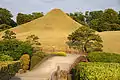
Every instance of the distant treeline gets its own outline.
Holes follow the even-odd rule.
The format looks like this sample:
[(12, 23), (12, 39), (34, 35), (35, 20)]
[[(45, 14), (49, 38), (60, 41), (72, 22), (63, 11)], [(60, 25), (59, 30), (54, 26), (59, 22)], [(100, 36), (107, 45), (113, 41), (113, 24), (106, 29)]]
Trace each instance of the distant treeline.
[(67, 14), (76, 21), (93, 29), (100, 32), (105, 31), (115, 31), (120, 30), (120, 11), (118, 12), (113, 9), (105, 9), (103, 12), (102, 10), (96, 11), (86, 11), (84, 15), (82, 12), (77, 12)]
[[(120, 11), (118, 12), (113, 9), (104, 9), (106, 10), (90, 11), (86, 11), (84, 15), (82, 12), (81, 12), (67, 13), (67, 16), (68, 14), (71, 18), (79, 23), (89, 27), (95, 30), (100, 32), (105, 31), (116, 31), (120, 30)], [(13, 16), (10, 11), (4, 8), (0, 8), (0, 31), (3, 30), (23, 24), (31, 21), (40, 17), (44, 16), (43, 12), (33, 12), (32, 14), (28, 14), (18, 13), (16, 19), (16, 23), (12, 18)]]
[(17, 27), (15, 26), (20, 25), (31, 21), (40, 17), (44, 16), (43, 13), (44, 12), (33, 12), (32, 14), (28, 14), (18, 13), (16, 19), (16, 23), (13, 19), (12, 20), (13, 16), (10, 11), (4, 8), (0, 8), (0, 31), (11, 28), (12, 27)]

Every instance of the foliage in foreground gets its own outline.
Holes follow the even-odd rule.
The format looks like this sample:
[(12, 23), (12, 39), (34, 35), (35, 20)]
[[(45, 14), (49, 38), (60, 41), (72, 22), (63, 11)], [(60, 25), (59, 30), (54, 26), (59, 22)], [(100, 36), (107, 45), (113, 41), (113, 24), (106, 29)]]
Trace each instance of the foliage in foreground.
[(51, 54), (59, 56), (66, 56), (68, 55), (64, 52), (52, 52)]
[(0, 54), (0, 61), (13, 61), (13, 58), (7, 55)]
[(2, 54), (7, 55), (11, 57), (15, 60), (19, 60), (20, 57), (25, 53), (30, 54), (28, 55), (32, 56), (32, 48), (30, 44), (26, 42), (15, 40), (17, 39), (12, 39), (14, 40), (4, 40), (0, 41), (0, 54)]
[(88, 54), (87, 59), (91, 62), (102, 62), (115, 63), (120, 63), (120, 54), (111, 53), (101, 52), (92, 52)]
[(102, 40), (101, 37), (97, 34), (96, 34), (94, 30), (90, 29), (89, 27), (83, 26), (81, 27), (68, 36), (68, 40), (69, 40), (67, 43), (70, 48), (76, 49), (80, 51), (87, 52), (98, 51), (102, 51), (102, 46), (103, 48), (102, 44)]
[(0, 80), (8, 80), (16, 74), (16, 71), (17, 73), (20, 68), (20, 62), (19, 61), (15, 61), (13, 62), (0, 62)]
[(37, 64), (43, 59), (47, 56), (49, 55), (43, 52), (36, 52), (36, 54), (35, 52), (31, 58), (30, 66), (30, 70), (35, 67), (36, 63)]
[(42, 44), (38, 41), (39, 39), (39, 37), (35, 35), (31, 35), (26, 38), (26, 42), (27, 42), (32, 45), (33, 49), (33, 51), (34, 53), (40, 50), (40, 45)]
[(80, 64), (76, 66), (75, 69), (72, 70), (73, 76), (73, 80), (120, 80), (120, 64), (118, 63), (103, 63), (97, 62), (93, 63), (91, 62), (87, 63), (81, 62), (83, 63), (78, 63)]

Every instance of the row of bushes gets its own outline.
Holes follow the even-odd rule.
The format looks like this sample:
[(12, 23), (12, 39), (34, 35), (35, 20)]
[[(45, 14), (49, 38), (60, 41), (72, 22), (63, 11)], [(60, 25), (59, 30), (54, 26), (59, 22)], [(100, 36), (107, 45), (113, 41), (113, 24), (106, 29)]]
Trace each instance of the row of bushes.
[(86, 62), (82, 62), (77, 65), (73, 70), (72, 68), (72, 75), (73, 73), (72, 78), (74, 80), (120, 80), (120, 54), (111, 53), (103, 52), (90, 52), (92, 53), (88, 53), (87, 58), (89, 62), (88, 63)]
[(94, 62), (90, 62), (86, 63), (82, 62), (80, 63), (78, 63), (80, 64), (76, 66), (75, 69), (72, 70), (73, 76), (73, 80), (120, 80), (120, 64), (118, 63), (108, 63)]
[(8, 80), (13, 76), (16, 74), (16, 71), (17, 73), (20, 68), (20, 61), (12, 61), (10, 62), (0, 62), (0, 80)]
[(88, 53), (87, 60), (88, 58), (89, 62), (101, 62), (114, 63), (120, 63), (120, 54), (111, 53), (101, 52), (90, 52), (92, 53)]

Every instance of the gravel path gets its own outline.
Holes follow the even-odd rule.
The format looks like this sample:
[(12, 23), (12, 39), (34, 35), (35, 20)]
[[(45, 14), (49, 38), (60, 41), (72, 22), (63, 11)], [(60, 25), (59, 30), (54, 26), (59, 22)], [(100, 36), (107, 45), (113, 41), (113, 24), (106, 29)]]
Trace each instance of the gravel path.
[(48, 80), (49, 76), (50, 78), (51, 73), (55, 71), (58, 65), (59, 67), (60, 65), (60, 69), (65, 70), (69, 70), (70, 65), (75, 61), (75, 59), (79, 57), (81, 55), (73, 54), (67, 54), (67, 56), (66, 57), (60, 56), (55, 56), (47, 60), (43, 63), (40, 65), (35, 69), (29, 72), (23, 74), (19, 74), (14, 77), (11, 79), (9, 80)]

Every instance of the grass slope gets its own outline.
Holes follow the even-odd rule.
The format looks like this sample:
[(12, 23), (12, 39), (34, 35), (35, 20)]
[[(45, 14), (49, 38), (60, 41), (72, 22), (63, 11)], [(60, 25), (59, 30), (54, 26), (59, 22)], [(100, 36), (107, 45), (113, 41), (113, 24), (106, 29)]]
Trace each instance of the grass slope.
[(68, 34), (69, 34), (75, 30), (80, 26), (81, 26), (80, 24), (76, 22), (68, 16), (62, 11), (59, 9), (53, 9), (53, 10), (49, 12), (44, 16), (42, 17), (27, 23), (11, 29), (12, 31), (16, 32), (17, 36), (18, 39), (23, 40), (29, 35), (33, 34), (37, 35), (40, 39), (40, 41), (43, 47), (47, 49), (50, 48), (52, 49), (53, 45), (56, 49), (65, 49), (66, 47), (65, 43), (67, 39)]
[(107, 31), (105, 32), (101, 32), (99, 33), (103, 40), (103, 47), (104, 45), (103, 49), (104, 51), (109, 52), (120, 53), (120, 31)]

